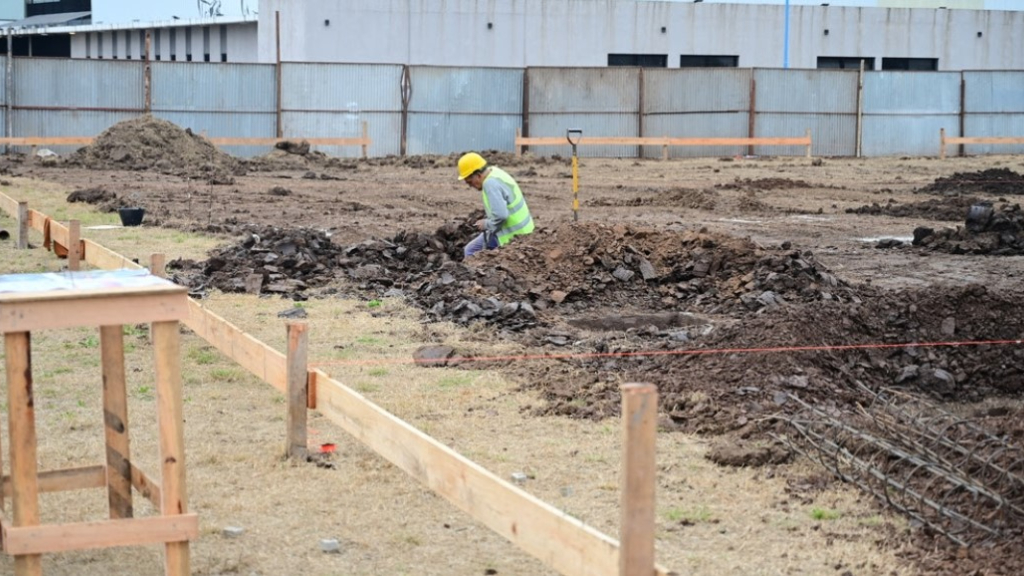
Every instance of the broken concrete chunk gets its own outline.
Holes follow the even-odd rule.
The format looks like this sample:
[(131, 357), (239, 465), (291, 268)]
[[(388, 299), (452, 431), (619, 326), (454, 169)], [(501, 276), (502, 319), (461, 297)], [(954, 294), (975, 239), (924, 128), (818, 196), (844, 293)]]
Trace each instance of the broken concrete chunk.
[(235, 538), (239, 537), (244, 534), (245, 530), (241, 527), (232, 526), (228, 526), (222, 529), (222, 536), (229, 538)]
[(336, 539), (321, 539), (319, 543), (320, 549), (325, 553), (340, 553), (341, 549), (339, 541)]
[(413, 353), (413, 358), (416, 363), (426, 366), (448, 366), (450, 360), (455, 354), (455, 349), (449, 346), (439, 345), (427, 345), (419, 348)]
[(943, 335), (950, 336), (954, 335), (956, 328), (956, 322), (955, 318), (951, 317), (947, 317), (942, 321), (940, 330)]
[(632, 271), (620, 266), (612, 272), (612, 276), (619, 280), (623, 282), (629, 281), (633, 277), (635, 273)]

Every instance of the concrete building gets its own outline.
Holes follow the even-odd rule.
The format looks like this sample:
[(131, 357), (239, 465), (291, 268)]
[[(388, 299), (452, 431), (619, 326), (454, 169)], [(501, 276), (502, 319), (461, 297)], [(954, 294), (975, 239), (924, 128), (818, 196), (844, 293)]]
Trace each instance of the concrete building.
[[(863, 58), (869, 69), (961, 70), (966, 69), (1024, 69), (1024, 11), (964, 9), (822, 6), (829, 1), (786, 7), (779, 2), (744, 4), (711, 0), (680, 2), (641, 0), (336, 0), (313, 2), (290, 0), (261, 0), (259, 8), (259, 62), (273, 62), (276, 57), (275, 13), (280, 12), (281, 58), (286, 61), (333, 62), (496, 67), (641, 65), (651, 67), (708, 66), (822, 68), (856, 67)], [(899, 5), (935, 5), (935, 0), (874, 0), (867, 2), (848, 1), (852, 4)], [(944, 6), (1004, 6), (999, 0), (940, 0)]]

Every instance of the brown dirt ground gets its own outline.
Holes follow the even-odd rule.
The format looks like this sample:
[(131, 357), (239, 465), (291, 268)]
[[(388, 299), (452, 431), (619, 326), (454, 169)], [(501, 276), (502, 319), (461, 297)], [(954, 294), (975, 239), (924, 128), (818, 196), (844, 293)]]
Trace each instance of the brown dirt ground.
[[(571, 212), (571, 182), (566, 159), (491, 157), (519, 180), (539, 227), (534, 235), (463, 264), (458, 256), (480, 197), (455, 179), (453, 157), (340, 161), (278, 152), (232, 169), (231, 181), (195, 179), (187, 170), (109, 170), (62, 163), (10, 162), (6, 173), (49, 181), (71, 190), (104, 190), (147, 208), (146, 225), (223, 235), (222, 263), (180, 261), (178, 279), (204, 295), (215, 287), (244, 292), (241, 276), (260, 275), (264, 293), (281, 293), (299, 301), (345, 294), (368, 300), (400, 295), (424, 311), (426, 320), (453, 321), (471, 334), (485, 324), (529, 353), (583, 353), (589, 357), (493, 363), (535, 397), (525, 413), (601, 420), (617, 414), (617, 384), (642, 380), (660, 385), (663, 428), (762, 442), (768, 433), (784, 431), (784, 418), (795, 408), (778, 394), (792, 391), (840, 416), (860, 403), (855, 383), (876, 389), (896, 383), (952, 405), (1004, 401), (1009, 409), (978, 413), (979, 421), (1020, 444), (1024, 437), (1019, 398), (1024, 388), (1024, 350), (1007, 346), (742, 353), (744, 349), (833, 344), (891, 344), (956, 340), (1015, 340), (1024, 336), (1024, 316), (1019, 307), (1024, 257), (945, 253), (908, 245), (916, 227), (956, 227), (930, 208), (899, 215), (862, 206), (949, 201), (948, 192), (990, 201), (1005, 200), (1007, 174), (1024, 166), (1020, 157), (844, 159), (805, 160), (787, 158), (660, 160), (582, 159), (579, 224)], [(920, 547), (902, 551), (925, 574), (1012, 574), (1024, 571), (1024, 556), (1017, 545), (1001, 545), (985, 552), (960, 550), (922, 535)], [(285, 240), (299, 253), (293, 264), (250, 260), (278, 250)], [(731, 351), (696, 355), (614, 356), (615, 352)], [(879, 239), (906, 241), (890, 251), (876, 249)], [(303, 285), (287, 284), (295, 269), (305, 273)], [(470, 361), (456, 368), (481, 370), (485, 363)], [(915, 367), (913, 379), (900, 378), (909, 366)], [(995, 174), (998, 186), (977, 175)], [(221, 284), (210, 280), (227, 269)], [(278, 244), (258, 245), (266, 237)]]

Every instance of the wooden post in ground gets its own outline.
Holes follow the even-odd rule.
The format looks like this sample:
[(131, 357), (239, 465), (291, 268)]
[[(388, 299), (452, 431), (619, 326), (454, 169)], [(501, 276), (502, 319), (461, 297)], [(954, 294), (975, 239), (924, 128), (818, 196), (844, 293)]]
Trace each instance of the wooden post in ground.
[[(33, 388), (31, 370), (30, 337), (28, 332), (5, 333), (5, 360), (8, 391), (8, 412), (13, 518), (13, 527), (39, 526), (40, 521), (38, 506), (38, 492), (37, 479), (38, 473)], [(41, 554), (22, 554), (14, 556), (14, 576), (42, 576)]]
[(81, 234), (80, 221), (76, 220), (70, 220), (68, 230), (69, 230), (67, 252), (68, 250), (68, 269), (72, 271), (77, 271), (80, 269), (81, 255)]
[[(185, 514), (187, 510), (186, 472), (184, 453), (183, 410), (182, 402), (179, 327), (178, 321), (162, 321), (152, 323), (151, 328), (154, 345), (161, 466), (161, 514), (166, 516)], [(189, 545), (187, 541), (167, 542), (165, 546), (165, 576), (185, 576), (191, 575)]]
[(517, 127), (515, 131), (515, 141), (514, 141), (516, 157), (521, 157), (523, 148), (520, 143), (521, 133), (520, 128)]
[(655, 574), (655, 442), (657, 418), (657, 391), (655, 385), (634, 383), (621, 386), (624, 439), (621, 504), (622, 514), (619, 557), (620, 563), (619, 576), (651, 576)]
[(946, 157), (946, 134), (944, 128), (940, 128), (940, 159), (944, 160)]
[(807, 143), (806, 148), (806, 157), (811, 159), (812, 155), (812, 146), (811, 129), (807, 127), (806, 132)]
[(368, 133), (368, 122), (364, 121), (362, 124), (362, 143), (361, 147), (362, 153), (362, 158), (367, 160), (368, 156), (368, 144), (369, 140)]
[(110, 519), (132, 518), (133, 514), (131, 474), (124, 356), (123, 327), (120, 325), (100, 326), (103, 391), (103, 413), (105, 428), (106, 452), (106, 473)]
[(166, 278), (166, 264), (165, 255), (161, 253), (153, 253), (150, 258), (151, 262), (150, 272), (151, 274), (162, 278)]
[(28, 245), (28, 233), (30, 224), (29, 220), (27, 202), (25, 201), (18, 201), (18, 208), (17, 218), (18, 222), (18, 228), (17, 249), (27, 249)]
[(287, 389), (288, 403), (286, 456), (304, 458), (307, 454), (307, 438), (308, 370), (307, 360), (308, 340), (308, 325), (303, 322), (289, 322), (287, 326)]

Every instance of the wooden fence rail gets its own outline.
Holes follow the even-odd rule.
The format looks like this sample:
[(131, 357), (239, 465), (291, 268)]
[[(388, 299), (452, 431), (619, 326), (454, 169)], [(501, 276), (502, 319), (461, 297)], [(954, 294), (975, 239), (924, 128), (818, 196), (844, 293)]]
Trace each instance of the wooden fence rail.
[[(577, 145), (581, 146), (592, 145), (662, 146), (662, 160), (668, 160), (668, 147), (677, 146), (804, 146), (807, 159), (811, 157), (812, 137), (808, 128), (804, 137), (749, 137), (703, 138), (651, 137), (581, 137)], [(514, 142), (517, 157), (522, 155), (523, 146), (565, 146), (569, 144), (565, 137), (523, 137), (517, 127)]]
[(1024, 144), (1024, 137), (946, 137), (945, 128), (940, 128), (940, 159), (945, 159), (947, 156), (947, 145), (982, 144), (1012, 145), (1015, 144), (1020, 145)]
[[(566, 576), (620, 576), (649, 573), (621, 558), (619, 542), (508, 482), (383, 409), (321, 370), (307, 368), (307, 406), (318, 410), (345, 431), (445, 499), (523, 550)], [(288, 396), (289, 358), (189, 298), (190, 316), (184, 323), (198, 335), (248, 371)], [(81, 239), (81, 258), (90, 265), (101, 269), (142, 268), (139, 264), (88, 239)], [(636, 514), (628, 515), (634, 530), (643, 525), (651, 534), (632, 534), (631, 542), (653, 543), (650, 503), (654, 478), (648, 492), (637, 485), (634, 474), (631, 490), (639, 495), (643, 520), (638, 523)], [(32, 228), (41, 232), (48, 226), (51, 237), (68, 238), (71, 229), (36, 211), (30, 211)], [(626, 456), (625, 461), (652, 463), (653, 446), (652, 442), (640, 456)], [(19, 204), (0, 192), (0, 208), (6, 211)], [(656, 564), (653, 575), (672, 576), (672, 572)], [(624, 494), (623, 505), (632, 500), (632, 495)], [(637, 548), (648, 551), (644, 562), (649, 561), (649, 548)]]
[[(362, 158), (368, 158), (368, 149), (372, 142), (368, 134), (368, 122), (362, 122), (362, 135), (358, 137), (335, 138), (331, 137), (322, 138), (284, 137), (206, 137), (215, 146), (273, 146), (280, 142), (291, 141), (305, 141), (312, 145), (325, 146), (360, 146)], [(90, 145), (95, 141), (95, 137), (79, 136), (66, 136), (62, 137), (0, 137), (0, 145), (15, 146), (30, 146), (34, 149), (39, 146), (53, 146)]]

